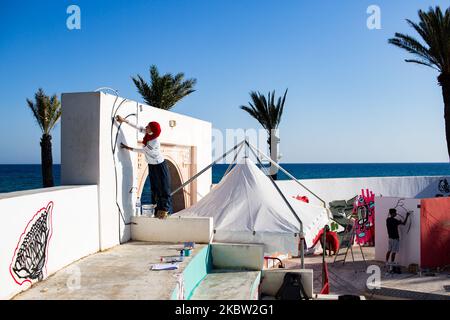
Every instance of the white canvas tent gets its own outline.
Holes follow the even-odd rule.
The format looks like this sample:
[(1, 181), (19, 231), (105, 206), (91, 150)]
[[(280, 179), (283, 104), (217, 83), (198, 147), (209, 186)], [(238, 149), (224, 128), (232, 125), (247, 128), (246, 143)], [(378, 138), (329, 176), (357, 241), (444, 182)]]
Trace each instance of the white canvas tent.
[[(303, 224), (303, 231), (306, 244), (310, 246), (314, 238), (322, 227), (329, 222), (326, 208), (305, 203), (293, 198), (294, 195), (280, 195), (273, 183), (250, 159), (244, 158), (203, 198), (197, 203), (192, 206), (177, 213), (181, 216), (204, 216), (213, 217), (213, 221), (215, 230), (214, 241), (219, 242), (250, 243), (264, 243), (266, 253), (281, 252), (289, 252), (297, 256), (300, 230), (300, 223), (291, 210), (293, 209)], [(291, 207), (290, 209), (285, 201), (285, 198)]]

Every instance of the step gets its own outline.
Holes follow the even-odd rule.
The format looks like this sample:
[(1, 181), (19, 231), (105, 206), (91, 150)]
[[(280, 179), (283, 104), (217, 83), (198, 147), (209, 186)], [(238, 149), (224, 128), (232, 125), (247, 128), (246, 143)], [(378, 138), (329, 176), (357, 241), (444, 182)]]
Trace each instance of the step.
[(238, 271), (234, 270), (230, 271), (224, 270), (213, 270), (211, 273), (207, 274), (195, 290), (190, 298), (192, 300), (254, 300), (258, 299), (258, 286), (260, 281), (261, 273), (260, 271)]

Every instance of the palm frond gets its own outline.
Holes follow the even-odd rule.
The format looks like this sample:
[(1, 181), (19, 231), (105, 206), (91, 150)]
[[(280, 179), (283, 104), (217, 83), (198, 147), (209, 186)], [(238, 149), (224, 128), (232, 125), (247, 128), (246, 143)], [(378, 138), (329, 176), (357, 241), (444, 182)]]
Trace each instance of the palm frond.
[(61, 116), (61, 105), (56, 94), (51, 97), (47, 96), (41, 87), (35, 94), (35, 101), (29, 100), (31, 99), (26, 99), (28, 106), (32, 112), (34, 117), (40, 128), (43, 134), (50, 134), (51, 130), (55, 127)]
[(423, 46), (422, 44), (412, 37), (407, 35), (396, 33), (394, 38), (389, 40), (389, 43), (401, 48), (415, 55), (419, 56), (422, 60), (427, 61), (431, 64), (439, 67), (439, 63), (435, 59), (430, 53), (428, 49)]
[(436, 67), (434, 67), (436, 66), (428, 62), (422, 60), (412, 59), (405, 59), (405, 62), (414, 63), (422, 65), (427, 66), (434, 69), (438, 71), (441, 71)]
[(250, 92), (250, 95), (252, 102), (249, 102), (248, 105), (241, 105), (240, 108), (248, 113), (252, 117), (256, 119), (261, 125), (270, 135), (270, 132), (278, 127), (281, 121), (281, 117), (283, 112), (287, 93), (287, 88), (283, 97), (279, 97), (275, 104), (275, 91), (269, 92), (266, 97), (260, 93), (254, 91)]
[(423, 41), (423, 43), (411, 36), (403, 34), (396, 33), (394, 38), (389, 39), (388, 42), (411, 53), (420, 59), (406, 59), (405, 61), (424, 65), (435, 69), (443, 73), (450, 73), (450, 8), (447, 8), (444, 14), (438, 5), (436, 8), (430, 7), (428, 11), (418, 10), (419, 22), (414, 22), (408, 19), (406, 20), (410, 27), (414, 29)]
[(138, 92), (143, 98), (148, 105), (167, 110), (171, 109), (178, 101), (196, 91), (194, 89), (196, 83), (196, 79), (190, 79), (184, 80), (184, 73), (179, 73), (174, 76), (170, 72), (160, 76), (157, 66), (153, 65), (149, 68), (150, 76), (150, 85), (139, 75), (132, 77), (132, 79), (136, 87)]

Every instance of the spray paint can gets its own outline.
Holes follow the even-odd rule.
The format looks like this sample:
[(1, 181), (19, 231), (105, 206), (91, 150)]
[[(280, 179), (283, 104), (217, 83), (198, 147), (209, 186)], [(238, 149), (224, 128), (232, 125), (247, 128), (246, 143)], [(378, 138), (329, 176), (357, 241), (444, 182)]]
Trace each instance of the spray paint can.
[(135, 215), (137, 216), (141, 216), (141, 203), (140, 198), (137, 198), (135, 208)]

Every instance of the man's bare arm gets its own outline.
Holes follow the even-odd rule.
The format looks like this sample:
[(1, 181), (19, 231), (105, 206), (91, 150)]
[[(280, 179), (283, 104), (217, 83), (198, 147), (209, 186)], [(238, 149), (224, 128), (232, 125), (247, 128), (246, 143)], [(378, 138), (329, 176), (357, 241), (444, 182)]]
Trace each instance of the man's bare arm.
[(411, 211), (408, 211), (406, 217), (402, 223), (401, 224), (401, 225), (405, 225), (408, 219), (410, 214), (411, 214)]

